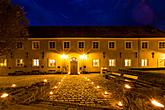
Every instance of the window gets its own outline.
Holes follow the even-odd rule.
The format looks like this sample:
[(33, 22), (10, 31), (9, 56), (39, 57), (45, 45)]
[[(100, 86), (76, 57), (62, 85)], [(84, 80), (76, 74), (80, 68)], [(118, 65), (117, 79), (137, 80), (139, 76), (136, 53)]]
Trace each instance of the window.
[(158, 47), (160, 49), (165, 49), (165, 41), (160, 41)]
[(69, 41), (65, 41), (64, 44), (64, 48), (67, 49), (65, 48), (70, 48), (70, 42)]
[(85, 47), (85, 43), (83, 42), (78, 42), (78, 48), (84, 48)]
[(16, 47), (16, 48), (20, 48), (18, 49), (23, 48), (23, 46), (22, 42), (17, 42)]
[(163, 58), (159, 59), (158, 60), (158, 67), (165, 67), (165, 59)]
[(93, 67), (99, 67), (99, 59), (93, 59)]
[(16, 66), (19, 67), (23, 67), (24, 66), (24, 62), (23, 59), (16, 59)]
[(56, 63), (57, 62), (53, 59), (48, 59), (48, 67), (55, 67)]
[(39, 49), (40, 47), (40, 42), (38, 41), (32, 41), (32, 49)]
[(132, 47), (132, 42), (130, 41), (126, 41), (125, 44), (125, 48), (127, 49), (131, 49)]
[(49, 48), (50, 49), (55, 49), (55, 41), (49, 41), (49, 46), (48, 44)]
[(108, 44), (108, 48), (111, 49), (115, 49), (116, 48), (116, 44), (115, 41), (109, 41)]
[(141, 65), (142, 67), (147, 66), (148, 66), (148, 60), (146, 59), (141, 59)]
[(33, 59), (33, 66), (39, 66), (39, 59)]
[(7, 65), (7, 59), (0, 59), (0, 67), (6, 67)]
[(131, 59), (125, 59), (125, 66), (131, 66)]
[(92, 44), (92, 48), (94, 49), (98, 49), (99, 47), (99, 42), (95, 41), (93, 41)]
[(147, 41), (142, 41), (141, 44), (141, 48), (143, 49), (147, 49), (149, 44)]
[(114, 59), (109, 59), (109, 66), (116, 66), (116, 60)]

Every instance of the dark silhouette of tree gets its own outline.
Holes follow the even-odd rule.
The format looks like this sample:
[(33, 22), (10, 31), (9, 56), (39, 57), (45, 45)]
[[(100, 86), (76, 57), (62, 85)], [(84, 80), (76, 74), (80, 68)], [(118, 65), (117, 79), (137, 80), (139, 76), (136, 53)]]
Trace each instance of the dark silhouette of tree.
[(9, 0), (0, 0), (0, 56), (6, 54), (15, 50), (18, 42), (24, 42), (28, 36), (28, 28), (27, 30), (28, 25), (28, 21), (25, 17), (25, 13), (23, 9), (19, 6), (11, 4), (11, 1)]

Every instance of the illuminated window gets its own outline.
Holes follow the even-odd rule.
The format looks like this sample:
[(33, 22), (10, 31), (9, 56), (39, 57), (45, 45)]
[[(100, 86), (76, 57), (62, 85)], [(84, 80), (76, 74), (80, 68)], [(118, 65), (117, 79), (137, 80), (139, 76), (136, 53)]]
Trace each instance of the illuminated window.
[(116, 66), (116, 60), (114, 59), (109, 59), (109, 66)]
[(84, 48), (85, 47), (85, 43), (83, 41), (79, 41), (81, 42), (78, 42), (78, 48)]
[(109, 41), (108, 44), (108, 48), (111, 49), (115, 49), (116, 47), (116, 42), (114, 41)]
[(48, 62), (48, 67), (55, 67), (56, 65), (56, 61), (53, 59), (49, 59)]
[(21, 49), (19, 48), (23, 48), (23, 43), (21, 42), (17, 42), (16, 44), (16, 48)]
[(99, 67), (99, 59), (93, 59), (93, 67)]
[(55, 41), (49, 41), (49, 46), (48, 44), (49, 48), (50, 49), (55, 49)]
[(97, 41), (93, 41), (92, 44), (92, 48), (94, 49), (98, 49), (99, 47), (99, 42)]
[(125, 66), (131, 66), (131, 59), (125, 59)]
[(40, 47), (40, 42), (38, 41), (32, 41), (32, 49), (39, 49)]
[(141, 65), (142, 67), (147, 66), (148, 66), (148, 60), (146, 59), (141, 59)]
[(132, 47), (132, 42), (130, 41), (126, 41), (125, 44), (125, 48), (127, 49), (131, 49)]
[(142, 41), (141, 44), (141, 48), (143, 49), (147, 49), (149, 45), (148, 41)]
[(24, 62), (23, 59), (16, 59), (16, 66), (19, 67), (23, 67), (24, 66)]
[(67, 48), (70, 48), (70, 42), (69, 41), (65, 41), (63, 47), (64, 45), (65, 50)]
[(7, 59), (0, 59), (0, 67), (6, 67), (7, 65)]
[(159, 49), (165, 49), (165, 41), (159, 41), (159, 46), (158, 44)]
[(33, 59), (33, 66), (39, 66), (39, 59)]

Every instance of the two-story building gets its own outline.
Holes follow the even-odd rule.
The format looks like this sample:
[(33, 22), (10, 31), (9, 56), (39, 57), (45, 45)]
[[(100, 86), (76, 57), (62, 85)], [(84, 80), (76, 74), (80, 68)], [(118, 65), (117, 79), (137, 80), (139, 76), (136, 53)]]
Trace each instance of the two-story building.
[(30, 72), (34, 70), (38, 70), (42, 72), (55, 71), (60, 71), (67, 72), (71, 74), (75, 74), (80, 73), (83, 71), (94, 72), (100, 72), (102, 68), (106, 68), (110, 71), (116, 71), (120, 68), (130, 68), (135, 67), (144, 68), (161, 67), (165, 67), (165, 32), (159, 30), (151, 27), (111, 27), (107, 26), (103, 27), (91, 26), (92, 27), (80, 26), (55, 26), (51, 27), (43, 26), (36, 26), (32, 27), (29, 27), (29, 31), (30, 37), (23, 43), (18, 41), (17, 50), (5, 56), (1, 56), (0, 65), (1, 75), (6, 75), (11, 72), (18, 71)]

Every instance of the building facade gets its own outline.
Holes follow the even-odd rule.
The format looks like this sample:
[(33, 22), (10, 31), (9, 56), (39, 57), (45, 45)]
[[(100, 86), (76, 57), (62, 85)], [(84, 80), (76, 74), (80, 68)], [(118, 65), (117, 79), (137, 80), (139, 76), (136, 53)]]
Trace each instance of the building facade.
[(110, 71), (116, 71), (121, 68), (150, 68), (165, 67), (165, 33), (156, 29), (148, 27), (30, 27), (29, 31), (30, 37), (24, 43), (18, 42), (16, 50), (5, 56), (1, 56), (0, 63), (0, 75), (6, 75), (13, 72), (18, 71), (30, 72), (35, 70), (43, 72), (58, 71), (66, 72), (72, 74), (76, 74), (80, 73), (84, 71), (91, 72), (95, 72), (99, 73), (103, 68), (107, 68)]

